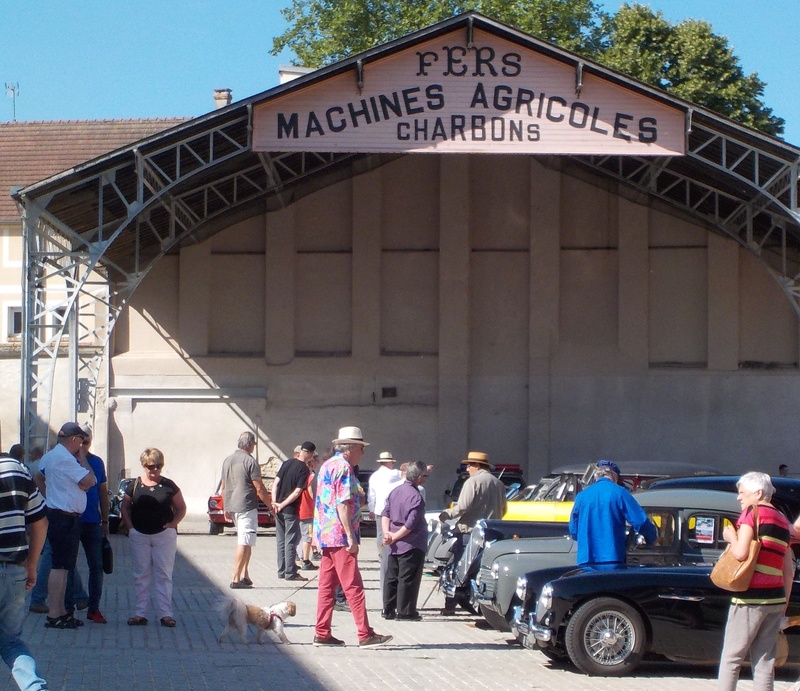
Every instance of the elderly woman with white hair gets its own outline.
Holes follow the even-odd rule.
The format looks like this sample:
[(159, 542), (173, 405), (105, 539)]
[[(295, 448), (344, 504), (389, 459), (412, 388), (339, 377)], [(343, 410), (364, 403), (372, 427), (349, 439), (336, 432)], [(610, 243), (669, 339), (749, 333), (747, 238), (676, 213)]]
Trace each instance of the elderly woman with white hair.
[(728, 615), (718, 677), (718, 690), (731, 691), (736, 688), (741, 666), (749, 652), (752, 668), (754, 688), (758, 691), (771, 691), (774, 687), (774, 667), (778, 635), (790, 592), (794, 573), (794, 565), (790, 546), (790, 531), (787, 518), (771, 504), (774, 488), (770, 476), (760, 472), (748, 472), (739, 479), (737, 486), (742, 512), (737, 522), (738, 530), (728, 524), (723, 531), (723, 539), (730, 544), (733, 556), (742, 562), (748, 558), (752, 541), (759, 538), (761, 547), (749, 589), (733, 595)]

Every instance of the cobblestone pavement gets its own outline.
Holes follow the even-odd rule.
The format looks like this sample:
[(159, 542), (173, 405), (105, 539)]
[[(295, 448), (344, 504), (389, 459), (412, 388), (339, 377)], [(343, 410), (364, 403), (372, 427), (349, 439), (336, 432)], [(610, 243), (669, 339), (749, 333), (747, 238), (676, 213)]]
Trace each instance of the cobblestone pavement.
[[(434, 591), (422, 610), (424, 622), (384, 621), (381, 617), (375, 539), (365, 538), (360, 557), (371, 623), (378, 632), (395, 636), (386, 647), (359, 650), (352, 616), (346, 612), (335, 612), (333, 634), (348, 642), (345, 648), (329, 649), (312, 647), (317, 593), (315, 573), (306, 571), (309, 582), (288, 584), (276, 577), (274, 535), (261, 532), (250, 563), (254, 589), (235, 593), (245, 601), (263, 606), (291, 598), (298, 604), (298, 615), (288, 621), (286, 632), (292, 644), (284, 647), (269, 633), (270, 641), (258, 646), (251, 632), (249, 644), (216, 641), (223, 625), (214, 607), (233, 593), (228, 587), (236, 537), (228, 530), (222, 537), (205, 535), (207, 524), (198, 517), (182, 525), (174, 581), (176, 629), (162, 628), (153, 614), (147, 627), (127, 627), (126, 620), (132, 614), (134, 601), (127, 537), (111, 536), (115, 554), (115, 572), (106, 578), (102, 609), (109, 622), (106, 626), (90, 623), (75, 631), (45, 630), (44, 615), (27, 614), (24, 635), (51, 689), (197, 690), (234, 691), (265, 689), (315, 690), (320, 689), (533, 689), (545, 691), (619, 691), (715, 689), (715, 669), (671, 664), (645, 664), (630, 678), (588, 678), (571, 668), (555, 666), (539, 653), (519, 648), (506, 634), (481, 627), (482, 619), (465, 614), (452, 618), (440, 617), (443, 595)], [(6, 668), (1, 666), (0, 689), (17, 689)], [(798, 670), (782, 671), (777, 689), (787, 688)], [(433, 578), (425, 577), (419, 602), (427, 598), (434, 586)], [(749, 679), (743, 679), (738, 688), (749, 691), (754, 687)]]

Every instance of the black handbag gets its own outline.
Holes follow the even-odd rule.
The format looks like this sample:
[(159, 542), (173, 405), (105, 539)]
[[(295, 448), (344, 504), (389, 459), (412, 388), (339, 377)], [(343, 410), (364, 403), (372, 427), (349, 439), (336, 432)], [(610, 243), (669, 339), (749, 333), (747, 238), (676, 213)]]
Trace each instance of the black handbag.
[(108, 539), (104, 536), (102, 547), (102, 556), (103, 572), (106, 574), (113, 574), (113, 552), (112, 547)]

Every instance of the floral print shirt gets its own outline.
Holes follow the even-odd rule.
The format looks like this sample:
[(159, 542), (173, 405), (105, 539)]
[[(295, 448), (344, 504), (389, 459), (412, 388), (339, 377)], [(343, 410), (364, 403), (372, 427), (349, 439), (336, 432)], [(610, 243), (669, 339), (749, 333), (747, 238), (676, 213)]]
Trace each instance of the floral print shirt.
[(358, 543), (360, 539), (360, 507), (359, 496), (360, 484), (348, 461), (339, 452), (322, 465), (318, 473), (313, 527), (315, 539), (320, 548), (344, 547), (348, 544), (346, 534), (337, 510), (338, 505), (347, 502), (350, 506), (352, 531)]

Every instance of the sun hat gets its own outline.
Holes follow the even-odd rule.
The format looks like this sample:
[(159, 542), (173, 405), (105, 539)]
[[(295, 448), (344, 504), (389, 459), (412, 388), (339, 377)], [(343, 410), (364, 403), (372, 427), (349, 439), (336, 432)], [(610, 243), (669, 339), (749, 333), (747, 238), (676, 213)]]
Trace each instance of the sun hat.
[(463, 460), (463, 463), (472, 464), (478, 464), (482, 465), (491, 466), (489, 459), (488, 454), (481, 452), (474, 451), (470, 451), (467, 456), (467, 458)]
[(391, 452), (381, 452), (375, 462), (382, 463), (390, 463), (397, 461), (393, 457)]
[(364, 446), (370, 445), (366, 442), (365, 442), (360, 428), (353, 426), (347, 426), (339, 429), (338, 437), (331, 442), (336, 445), (341, 444), (360, 444)]

